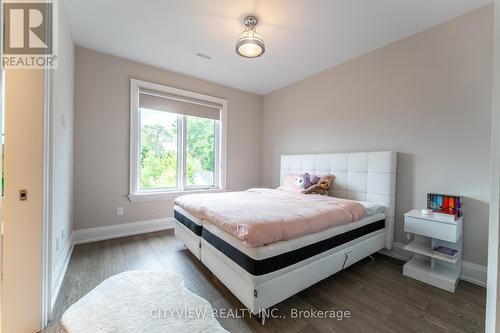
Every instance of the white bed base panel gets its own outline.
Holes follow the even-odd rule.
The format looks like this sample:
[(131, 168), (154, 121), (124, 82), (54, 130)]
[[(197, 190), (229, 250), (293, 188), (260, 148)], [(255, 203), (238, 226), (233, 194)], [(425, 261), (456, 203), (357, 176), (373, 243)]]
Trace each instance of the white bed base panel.
[(363, 152), (316, 154), (281, 155), (280, 178), (280, 184), (287, 174), (299, 174), (306, 172), (316, 175), (332, 174), (336, 176), (330, 195), (353, 200), (373, 202), (385, 207), (386, 225), (386, 237), (385, 248), (391, 249), (394, 242), (394, 228), (397, 158), (397, 153), (390, 151), (381, 151), (377, 152)]
[(254, 285), (249, 279), (245, 278), (221, 258), (222, 254), (210, 244), (202, 239), (201, 254), (201, 261), (252, 313), (257, 314), (261, 311), (269, 308), (322, 280), (342, 270), (345, 258), (349, 254), (344, 268), (349, 266), (366, 257), (384, 248), (386, 237), (385, 230), (380, 230), (352, 241), (342, 246), (328, 255), (258, 285)]
[(197, 259), (201, 259), (201, 237), (198, 236), (182, 224), (175, 219), (174, 220), (175, 234), (183, 243), (188, 250), (190, 250)]
[[(315, 234), (310, 234), (294, 239), (274, 243), (258, 248), (248, 248), (244, 246), (241, 240), (205, 220), (203, 223), (203, 228), (253, 259), (258, 260), (262, 260), (295, 250), (299, 250), (304, 247), (324, 240), (375, 222), (384, 219), (384, 214), (376, 214), (355, 222), (327, 229)], [(217, 253), (221, 259), (227, 263), (234, 271), (254, 285), (260, 285), (281, 275), (285, 274), (289, 271), (299, 268), (332, 253), (343, 249), (350, 244), (346, 243), (318, 254), (310, 258), (305, 259), (299, 262), (276, 271), (257, 276), (250, 274), (244, 269), (219, 251)], [(256, 251), (265, 247), (269, 252), (262, 256)], [(211, 246), (204, 238), (201, 239), (202, 249), (205, 245)], [(373, 235), (369, 234), (357, 238), (358, 242)]]

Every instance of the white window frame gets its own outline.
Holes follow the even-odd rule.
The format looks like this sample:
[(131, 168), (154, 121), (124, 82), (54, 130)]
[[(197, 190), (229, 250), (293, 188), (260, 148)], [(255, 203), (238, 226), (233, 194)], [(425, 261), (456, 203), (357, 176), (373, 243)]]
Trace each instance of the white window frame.
[[(216, 192), (226, 191), (226, 162), (227, 140), (227, 100), (194, 92), (171, 87), (135, 79), (131, 79), (130, 84), (130, 96), (131, 100), (130, 107), (130, 185), (129, 200), (133, 202), (138, 201), (171, 200), (180, 195), (191, 193)], [(220, 114), (220, 121), (216, 123), (215, 146), (216, 146), (215, 161), (215, 186), (185, 186), (185, 175), (186, 165), (184, 147), (183, 143), (186, 139), (186, 115), (178, 115), (179, 132), (178, 135), (178, 161), (180, 173), (178, 177), (177, 189), (163, 189), (141, 190), (139, 185), (140, 175), (140, 140), (139, 91), (142, 89), (146, 89), (177, 96), (181, 99), (183, 97), (213, 104), (214, 103), (221, 105)]]

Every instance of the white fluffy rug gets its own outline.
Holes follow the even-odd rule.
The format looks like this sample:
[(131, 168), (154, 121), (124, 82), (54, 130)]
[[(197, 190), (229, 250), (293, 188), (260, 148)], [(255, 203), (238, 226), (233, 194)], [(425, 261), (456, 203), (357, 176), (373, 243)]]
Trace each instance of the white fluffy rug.
[(61, 319), (61, 324), (68, 333), (109, 333), (146, 332), (150, 333), (181, 332), (226, 332), (212, 315), (212, 309), (209, 302), (188, 290), (184, 287), (182, 277), (173, 273), (150, 271), (128, 271), (114, 276), (104, 281), (94, 289), (66, 310)]

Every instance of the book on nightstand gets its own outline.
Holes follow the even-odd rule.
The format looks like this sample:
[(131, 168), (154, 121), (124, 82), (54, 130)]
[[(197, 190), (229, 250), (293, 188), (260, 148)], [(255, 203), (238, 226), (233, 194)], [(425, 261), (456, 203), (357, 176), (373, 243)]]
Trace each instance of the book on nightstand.
[(431, 193), (427, 193), (427, 208), (433, 211), (433, 216), (443, 221), (453, 222), (458, 221), (462, 214), (462, 196)]
[(458, 252), (460, 251), (444, 246), (438, 246), (434, 248), (433, 253), (435, 256), (439, 256), (439, 257), (452, 260), (457, 258), (458, 256)]

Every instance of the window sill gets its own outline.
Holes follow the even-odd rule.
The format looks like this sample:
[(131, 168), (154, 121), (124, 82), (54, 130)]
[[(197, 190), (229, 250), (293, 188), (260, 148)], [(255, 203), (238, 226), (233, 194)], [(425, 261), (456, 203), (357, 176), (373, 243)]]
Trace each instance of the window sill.
[(208, 193), (218, 193), (227, 192), (230, 190), (226, 189), (215, 188), (213, 189), (187, 190), (183, 191), (168, 192), (152, 193), (148, 193), (132, 194), (128, 195), (129, 202), (138, 202), (161, 201), (170, 201), (180, 196), (189, 194)]

